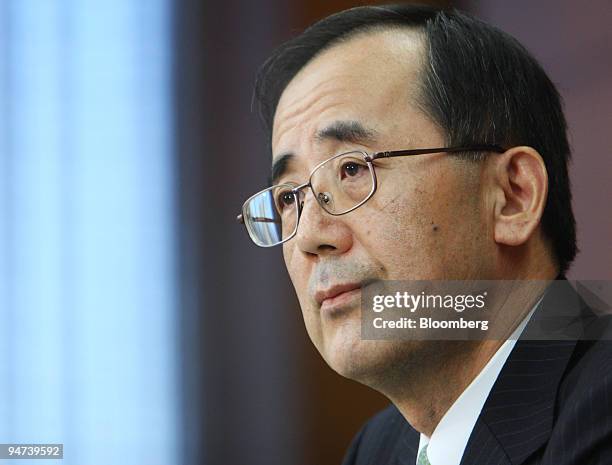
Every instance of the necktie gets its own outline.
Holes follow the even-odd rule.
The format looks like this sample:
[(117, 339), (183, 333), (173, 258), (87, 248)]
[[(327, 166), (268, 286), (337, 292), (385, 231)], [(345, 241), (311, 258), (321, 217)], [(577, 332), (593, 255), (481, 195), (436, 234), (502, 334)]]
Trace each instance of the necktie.
[(425, 445), (421, 450), (418, 456), (417, 461), (417, 465), (431, 465), (427, 456), (427, 445)]

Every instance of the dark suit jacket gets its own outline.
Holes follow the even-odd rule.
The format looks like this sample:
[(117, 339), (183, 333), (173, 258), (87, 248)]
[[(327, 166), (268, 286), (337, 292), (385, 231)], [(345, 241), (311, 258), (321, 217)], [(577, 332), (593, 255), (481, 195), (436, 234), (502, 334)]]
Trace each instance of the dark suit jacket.
[[(545, 297), (512, 351), (487, 399), (466, 446), (461, 465), (575, 465), (612, 464), (612, 343), (609, 333), (609, 318), (596, 316), (577, 296), (567, 282), (560, 292)], [(415, 465), (420, 433), (413, 429), (393, 405), (371, 419), (355, 437), (343, 461), (343, 465)], [(557, 340), (526, 340), (535, 326), (546, 320), (547, 312), (560, 310), (567, 315), (574, 313), (574, 317), (548, 319), (551, 323), (547, 329), (559, 336)], [(571, 328), (567, 333), (575, 333), (576, 320), (580, 329), (580, 341), (572, 334), (567, 338), (563, 336), (564, 328)]]

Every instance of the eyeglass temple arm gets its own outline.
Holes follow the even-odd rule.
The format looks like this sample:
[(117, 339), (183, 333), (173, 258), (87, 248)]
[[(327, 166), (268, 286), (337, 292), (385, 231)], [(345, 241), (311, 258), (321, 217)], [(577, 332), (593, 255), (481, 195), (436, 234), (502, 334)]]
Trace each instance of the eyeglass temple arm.
[(371, 155), (371, 160), (382, 158), (386, 158), (404, 156), (419, 155), (436, 153), (453, 152), (487, 151), (499, 153), (503, 153), (507, 150), (498, 145), (474, 145), (472, 146), (438, 148), (424, 149), (404, 150), (392, 151), (378, 152)]
[[(255, 222), (279, 223), (281, 222), (279, 221), (271, 218), (261, 217), (252, 217), (251, 219)], [(242, 214), (239, 214), (236, 218), (236, 222), (244, 224), (244, 218)]]

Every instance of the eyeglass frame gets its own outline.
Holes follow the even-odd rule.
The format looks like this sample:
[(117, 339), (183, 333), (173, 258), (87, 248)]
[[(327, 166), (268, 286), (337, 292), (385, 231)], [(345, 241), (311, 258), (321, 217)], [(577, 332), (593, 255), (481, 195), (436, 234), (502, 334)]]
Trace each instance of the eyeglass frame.
[[(291, 189), (291, 193), (295, 196), (297, 203), (296, 215), (297, 215), (295, 228), (291, 234), (282, 241), (267, 245), (257, 243), (253, 239), (249, 226), (244, 219), (245, 207), (251, 200), (264, 192), (276, 187), (284, 185), (284, 183), (273, 185), (254, 194), (247, 199), (243, 204), (242, 209), (243, 213), (237, 215), (236, 219), (238, 223), (244, 224), (251, 239), (255, 244), (261, 247), (272, 247), (283, 244), (293, 238), (297, 233), (299, 222), (303, 208), (303, 201), (299, 202), (300, 196), (299, 194), (304, 188), (309, 187), (318, 205), (327, 213), (333, 216), (340, 216), (351, 212), (360, 207), (372, 197), (377, 189), (377, 180), (375, 168), (372, 162), (378, 159), (406, 156), (410, 156), (440, 153), (475, 152), (486, 152), (503, 153), (507, 150), (501, 146), (496, 144), (482, 144), (480, 145), (434, 148), (426, 149), (410, 149), (390, 151), (382, 151), (369, 154), (365, 151), (355, 150), (344, 152), (333, 156), (321, 162), (314, 167), (309, 174), (308, 181)], [(347, 210), (340, 213), (333, 213), (329, 211), (323, 206), (315, 193), (311, 182), (313, 174), (323, 165), (331, 160), (352, 153), (360, 153), (362, 154), (372, 176), (372, 188), (369, 194), (361, 201), (356, 205)]]

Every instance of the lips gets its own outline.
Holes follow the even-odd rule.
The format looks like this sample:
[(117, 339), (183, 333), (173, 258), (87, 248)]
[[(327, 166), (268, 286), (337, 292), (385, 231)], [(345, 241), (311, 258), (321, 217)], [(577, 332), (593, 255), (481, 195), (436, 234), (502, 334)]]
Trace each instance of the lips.
[(362, 286), (361, 283), (348, 283), (346, 284), (336, 285), (324, 290), (318, 291), (315, 294), (315, 299), (318, 305), (321, 306), (325, 303), (326, 304), (330, 304), (344, 296), (345, 294), (348, 295), (351, 291), (360, 290)]

